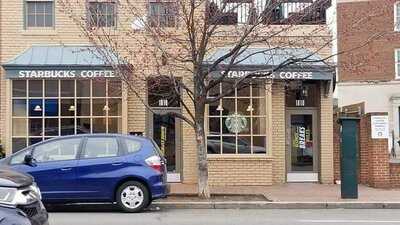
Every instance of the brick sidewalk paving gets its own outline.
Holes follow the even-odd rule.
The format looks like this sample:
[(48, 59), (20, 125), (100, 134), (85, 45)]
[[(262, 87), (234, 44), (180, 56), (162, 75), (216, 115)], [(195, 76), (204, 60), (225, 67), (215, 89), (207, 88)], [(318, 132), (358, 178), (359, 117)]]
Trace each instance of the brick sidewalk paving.
[[(328, 185), (308, 183), (290, 183), (286, 184), (269, 186), (242, 186), (220, 187), (211, 187), (211, 192), (214, 194), (262, 194), (268, 199), (275, 202), (342, 202), (340, 201), (347, 202), (351, 201), (362, 202), (400, 202), (400, 189), (380, 189), (372, 188), (362, 185), (359, 186), (359, 200), (344, 200), (340, 198), (340, 185)], [(196, 194), (197, 190), (197, 185), (181, 184), (171, 184), (171, 194)]]

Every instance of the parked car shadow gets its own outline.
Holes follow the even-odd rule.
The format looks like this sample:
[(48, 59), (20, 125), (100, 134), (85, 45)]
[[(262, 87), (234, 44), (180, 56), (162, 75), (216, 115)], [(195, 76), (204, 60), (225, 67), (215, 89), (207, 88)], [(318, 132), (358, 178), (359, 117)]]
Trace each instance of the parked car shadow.
[[(88, 213), (92, 212), (94, 213), (103, 212), (108, 213), (106, 212), (113, 213), (119, 212), (123, 213), (117, 205), (111, 204), (62, 204), (64, 205), (58, 204), (53, 204), (49, 205), (45, 205), (48, 212), (53, 213), (63, 213), (67, 212), (76, 213)], [(143, 212), (148, 212), (159, 211), (161, 210), (157, 207), (151, 206), (150, 207), (144, 210)]]

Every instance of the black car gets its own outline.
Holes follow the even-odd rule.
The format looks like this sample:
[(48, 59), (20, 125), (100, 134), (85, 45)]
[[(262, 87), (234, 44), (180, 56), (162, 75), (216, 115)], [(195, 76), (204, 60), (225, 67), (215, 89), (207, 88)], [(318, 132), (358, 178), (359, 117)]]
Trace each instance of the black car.
[(3, 168), (0, 168), (0, 225), (18, 224), (19, 225), (48, 225), (48, 214), (41, 201), (41, 195), (39, 189), (34, 182), (34, 180), (31, 176), (7, 169)]
[(29, 219), (21, 210), (17, 210), (14, 208), (9, 208), (1, 206), (0, 207), (0, 225), (8, 225), (12, 224), (25, 225), (30, 225), (32, 224)]

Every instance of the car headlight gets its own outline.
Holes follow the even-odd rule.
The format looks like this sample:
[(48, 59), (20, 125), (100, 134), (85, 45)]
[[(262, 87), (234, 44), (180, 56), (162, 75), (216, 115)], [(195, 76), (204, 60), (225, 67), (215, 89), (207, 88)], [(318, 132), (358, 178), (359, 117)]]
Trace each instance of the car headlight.
[(42, 198), (41, 192), (39, 188), (36, 183), (34, 183), (30, 186), (30, 190), (34, 193), (32, 194), (35, 194), (37, 198), (41, 200)]
[(6, 188), (0, 187), (0, 204), (9, 205), (14, 205), (14, 203), (15, 197), (17, 193), (17, 189), (15, 188)]
[(37, 186), (38, 185), (34, 184), (30, 186), (29, 187), (20, 189), (14, 188), (8, 188), (0, 187), (0, 204), (7, 206), (14, 207), (18, 205), (28, 205), (33, 203), (41, 199), (41, 195), (40, 190)]

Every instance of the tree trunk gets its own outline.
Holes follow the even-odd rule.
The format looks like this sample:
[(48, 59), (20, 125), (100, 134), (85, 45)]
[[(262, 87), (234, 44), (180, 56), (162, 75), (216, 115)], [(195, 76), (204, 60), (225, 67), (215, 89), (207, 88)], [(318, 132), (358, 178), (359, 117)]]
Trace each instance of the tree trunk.
[(205, 138), (204, 121), (204, 110), (203, 113), (199, 112), (198, 114), (196, 111), (196, 126), (195, 131), (197, 144), (198, 158), (198, 193), (199, 197), (204, 198), (210, 198), (210, 192), (208, 182), (208, 171), (207, 150)]

